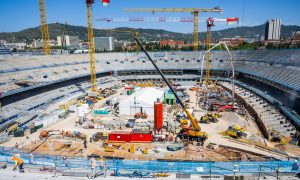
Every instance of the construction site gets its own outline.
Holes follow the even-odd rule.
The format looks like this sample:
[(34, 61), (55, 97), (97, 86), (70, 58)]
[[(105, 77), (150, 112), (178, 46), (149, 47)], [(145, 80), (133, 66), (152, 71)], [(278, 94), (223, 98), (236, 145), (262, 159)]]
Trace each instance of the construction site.
[[(0, 111), (0, 165), (14, 163), (9, 158), (17, 154), (24, 160), (25, 172), (38, 177), (41, 172), (58, 175), (76, 177), (90, 177), (90, 159), (94, 158), (100, 161), (101, 173), (98, 177), (123, 178), (162, 178), (169, 179), (182, 178), (209, 179), (237, 178), (266, 177), (272, 179), (281, 176), (294, 178), (299, 169), (295, 170), (291, 167), (300, 158), (300, 126), (299, 109), (300, 99), (299, 90), (300, 86), (299, 49), (291, 50), (263, 50), (255, 51), (239, 50), (231, 51), (224, 40), (212, 45), (212, 28), (219, 23), (238, 23), (240, 18), (208, 18), (205, 22), (207, 27), (206, 34), (206, 50), (199, 51), (198, 26), (200, 13), (219, 13), (225, 11), (220, 8), (147, 8), (126, 9), (125, 12), (185, 12), (192, 13), (194, 26), (193, 37), (193, 51), (149, 52), (145, 50), (138, 33), (130, 31), (136, 51), (129, 53), (95, 53), (92, 8), (95, 2), (91, 0), (86, 0), (88, 33), (88, 54), (53, 55), (50, 50), (45, 0), (39, 0), (39, 5), (43, 43), (43, 55), (0, 55), (0, 100), (2, 105)], [(294, 108), (286, 105), (294, 101)], [(268, 92), (267, 88), (277, 90)]]

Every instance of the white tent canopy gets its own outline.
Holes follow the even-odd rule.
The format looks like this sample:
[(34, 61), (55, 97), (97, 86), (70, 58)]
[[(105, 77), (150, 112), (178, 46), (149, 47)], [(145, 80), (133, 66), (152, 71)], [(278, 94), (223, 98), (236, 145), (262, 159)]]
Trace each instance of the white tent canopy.
[(124, 100), (120, 102), (119, 106), (119, 110), (120, 114), (129, 115), (133, 115), (138, 112), (145, 112), (149, 115), (154, 115), (154, 104), (157, 100), (158, 98), (162, 103), (164, 96), (164, 91), (159, 89), (153, 88), (149, 87), (151, 88), (143, 88), (138, 91), (134, 93)]

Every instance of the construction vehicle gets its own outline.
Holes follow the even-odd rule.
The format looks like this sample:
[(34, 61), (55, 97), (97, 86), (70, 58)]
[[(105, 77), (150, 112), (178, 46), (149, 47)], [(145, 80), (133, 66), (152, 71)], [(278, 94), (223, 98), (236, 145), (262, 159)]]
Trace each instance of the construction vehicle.
[(218, 118), (220, 118), (220, 115), (216, 113), (213, 114), (209, 112), (209, 113), (206, 114), (200, 118), (200, 122), (203, 123), (204, 123), (208, 124), (212, 122), (212, 123), (216, 123), (218, 122)]
[(183, 139), (194, 140), (198, 142), (202, 142), (203, 145), (203, 143), (207, 138), (208, 137), (206, 132), (202, 132), (200, 127), (198, 123), (198, 120), (194, 117), (192, 115), (188, 110), (177, 94), (173, 87), (171, 86), (169, 82), (165, 77), (162, 72), (158, 67), (145, 49), (141, 44), (139, 40), (137, 39), (135, 39), (138, 43), (142, 51), (143, 51), (154, 66), (161, 76), (166, 84), (167, 84), (169, 88), (175, 96), (180, 105), (190, 121), (191, 127), (183, 128), (182, 129), (178, 135), (179, 138)]
[(107, 152), (115, 152), (115, 148), (111, 146), (108, 146), (104, 148), (104, 151)]
[(42, 139), (47, 138), (53, 135), (57, 135), (55, 132), (58, 132), (58, 135), (64, 135), (63, 134), (61, 131), (57, 130), (47, 130), (49, 131), (45, 130), (42, 130), (40, 133), (39, 138)]
[(143, 154), (148, 154), (148, 148), (144, 148), (142, 151)]
[(10, 134), (13, 132), (18, 130), (20, 123), (19, 121), (15, 121), (13, 124), (8, 127), (7, 128), (7, 132)]
[(237, 125), (231, 125), (233, 126), (229, 126), (227, 130), (226, 129), (225, 134), (231, 137), (236, 138), (240, 138), (245, 137), (248, 135), (245, 133), (245, 129)]
[(148, 115), (146, 112), (140, 113), (142, 112), (139, 112), (135, 114), (134, 117), (136, 119), (141, 119), (139, 118), (145, 119), (149, 116)]
[(135, 146), (132, 144), (129, 149), (130, 154), (131, 153), (135, 153)]
[(92, 140), (95, 142), (100, 140), (105, 141), (109, 139), (109, 134), (106, 132), (98, 132), (94, 134), (93, 133)]
[(149, 12), (153, 13), (158, 12), (188, 12), (193, 14), (194, 16), (193, 23), (194, 21), (194, 29), (193, 33), (194, 41), (193, 48), (194, 46), (194, 51), (198, 51), (198, 45), (199, 47), (198, 40), (198, 35), (199, 37), (198, 30), (199, 18), (199, 14), (203, 12), (213, 12), (222, 13), (223, 11), (224, 10), (218, 7), (214, 7), (216, 8), (139, 8), (127, 9), (124, 11), (131, 12)]

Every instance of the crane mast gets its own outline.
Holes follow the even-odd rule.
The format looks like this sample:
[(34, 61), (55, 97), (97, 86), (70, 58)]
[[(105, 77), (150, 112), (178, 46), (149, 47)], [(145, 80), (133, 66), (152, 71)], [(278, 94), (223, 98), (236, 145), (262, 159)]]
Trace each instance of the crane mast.
[(135, 8), (125, 9), (125, 11), (130, 12), (153, 12), (151, 13), (160, 12), (189, 12), (193, 14), (194, 18), (194, 22), (193, 39), (193, 47), (194, 51), (197, 51), (198, 49), (198, 35), (199, 21), (199, 17), (200, 13), (205, 12), (215, 12), (222, 13), (223, 11), (224, 10), (217, 7), (215, 8)]
[(91, 90), (93, 93), (97, 93), (98, 92), (97, 88), (96, 73), (96, 65), (95, 48), (94, 35), (93, 24), (92, 5), (94, 2), (94, 0), (86, 0), (87, 16), (87, 23), (88, 35), (89, 53), (90, 67), (91, 85)]
[(211, 63), (210, 55), (211, 43), (212, 39), (211, 30), (214, 25), (214, 22), (219, 22), (234, 23), (238, 23), (239, 19), (240, 18), (228, 18), (224, 19), (212, 18), (208, 18), (207, 21), (207, 29), (206, 46), (206, 57), (205, 55), (206, 63), (206, 69), (205, 84), (209, 84), (210, 78), (210, 61)]
[(46, 11), (46, 7), (45, 0), (38, 0), (39, 7), (40, 19), (40, 25), (42, 37), (43, 43), (43, 51), (45, 55), (49, 55), (51, 52), (50, 45), (50, 41), (48, 27)]
[[(209, 50), (211, 48), (211, 27), (214, 26), (213, 21), (209, 21), (208, 19), (207, 24), (207, 31), (206, 46), (206, 50)], [(210, 51), (208, 51), (206, 54), (206, 73), (205, 84), (209, 84), (210, 74)]]

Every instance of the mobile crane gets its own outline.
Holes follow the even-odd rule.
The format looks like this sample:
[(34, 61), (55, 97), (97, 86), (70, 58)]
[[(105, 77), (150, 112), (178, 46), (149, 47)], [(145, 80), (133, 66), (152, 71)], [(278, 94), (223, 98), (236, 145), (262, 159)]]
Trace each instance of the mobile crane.
[(197, 120), (188, 110), (171, 85), (153, 60), (145, 49), (137, 38), (135, 38), (135, 40), (138, 44), (141, 50), (143, 51), (154, 66), (155, 68), (161, 76), (172, 92), (175, 96), (183, 110), (186, 114), (191, 123), (191, 127), (186, 126), (182, 128), (182, 129), (178, 135), (179, 138), (189, 140), (200, 142), (203, 144), (203, 143), (207, 138), (208, 137), (206, 132), (202, 132)]

